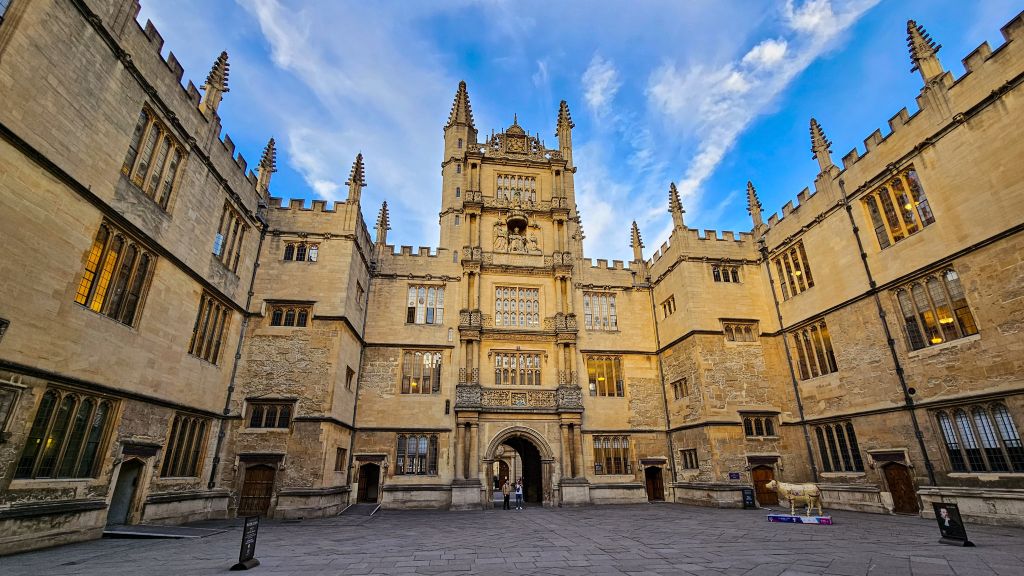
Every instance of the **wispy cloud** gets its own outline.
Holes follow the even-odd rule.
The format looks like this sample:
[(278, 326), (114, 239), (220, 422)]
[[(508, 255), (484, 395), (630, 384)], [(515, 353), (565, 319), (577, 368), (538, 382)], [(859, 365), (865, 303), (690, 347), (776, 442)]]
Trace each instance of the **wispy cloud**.
[(603, 58), (599, 54), (595, 54), (586, 70), (582, 76), (582, 81), (584, 88), (584, 97), (589, 108), (598, 116), (605, 116), (621, 84), (617, 70), (611, 62)]

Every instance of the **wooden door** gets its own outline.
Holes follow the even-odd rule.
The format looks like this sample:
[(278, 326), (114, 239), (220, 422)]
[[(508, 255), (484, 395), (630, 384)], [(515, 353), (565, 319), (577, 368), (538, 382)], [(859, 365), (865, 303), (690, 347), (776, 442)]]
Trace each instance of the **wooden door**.
[(918, 500), (912, 479), (907, 468), (901, 464), (891, 463), (883, 467), (886, 483), (893, 500), (894, 512), (908, 514), (917, 514), (919, 510)]
[(265, 515), (269, 508), (272, 495), (276, 471), (274, 467), (266, 464), (261, 464), (246, 468), (239, 505), (238, 516)]
[(664, 491), (662, 469), (661, 467), (652, 466), (645, 469), (645, 475), (647, 496), (649, 501), (664, 501)]
[(774, 479), (774, 472), (772, 468), (767, 466), (759, 466), (752, 469), (751, 474), (755, 490), (757, 503), (762, 506), (769, 505), (778, 505), (779, 502), (777, 493), (767, 489), (766, 484)]
[(365, 502), (374, 503), (378, 501), (378, 497), (380, 473), (380, 466), (373, 463), (362, 464), (360, 470), (357, 497), (357, 502)]

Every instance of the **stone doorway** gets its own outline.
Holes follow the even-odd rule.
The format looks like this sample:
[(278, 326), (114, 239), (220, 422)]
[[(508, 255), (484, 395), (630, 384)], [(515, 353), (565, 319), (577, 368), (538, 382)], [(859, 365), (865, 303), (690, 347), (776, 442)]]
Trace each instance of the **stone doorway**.
[(646, 490), (648, 501), (665, 501), (662, 468), (658, 466), (645, 467), (645, 478)]
[(376, 503), (379, 497), (380, 467), (377, 463), (364, 463), (359, 469), (357, 501), (361, 503)]
[(895, 463), (889, 463), (883, 467), (883, 474), (893, 501), (893, 511), (902, 514), (919, 514), (918, 499), (911, 476), (906, 466)]
[(108, 526), (128, 524), (138, 491), (138, 486), (142, 478), (142, 473), (145, 468), (145, 463), (135, 457), (123, 462), (120, 467), (109, 508), (106, 522)]
[[(538, 449), (528, 440), (522, 437), (515, 437), (505, 441), (503, 445), (513, 449), (519, 456), (522, 463), (522, 469), (519, 475), (523, 482), (524, 502), (539, 504), (543, 502), (543, 481), (541, 455)], [(513, 483), (519, 479), (514, 477)]]
[(524, 502), (536, 505), (553, 506), (557, 504), (553, 488), (555, 481), (555, 460), (549, 444), (544, 437), (531, 428), (523, 426), (512, 426), (499, 432), (490, 440), (482, 458), (485, 470), (492, 470), (494, 463), (505, 461), (509, 467), (509, 479), (513, 484), (519, 478), (523, 478), (524, 488)]
[(775, 505), (779, 504), (778, 493), (767, 489), (766, 484), (774, 479), (774, 471), (772, 467), (762, 465), (754, 467), (751, 471), (751, 476), (755, 491), (757, 501), (760, 506)]
[(268, 464), (256, 464), (246, 468), (239, 501), (238, 516), (245, 516), (266, 515), (270, 507), (276, 473), (276, 468)]

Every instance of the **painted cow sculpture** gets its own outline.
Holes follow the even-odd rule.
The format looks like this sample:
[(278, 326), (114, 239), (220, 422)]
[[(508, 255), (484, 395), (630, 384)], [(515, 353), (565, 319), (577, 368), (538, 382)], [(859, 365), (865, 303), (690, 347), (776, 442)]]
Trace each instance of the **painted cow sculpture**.
[(821, 500), (821, 491), (817, 485), (810, 483), (794, 484), (796, 483), (783, 483), (772, 480), (765, 484), (767, 489), (777, 493), (783, 498), (789, 501), (791, 509), (791, 514), (795, 516), (795, 509), (797, 502), (806, 503), (806, 515), (810, 517), (812, 509), (817, 508), (818, 515), (822, 515)]

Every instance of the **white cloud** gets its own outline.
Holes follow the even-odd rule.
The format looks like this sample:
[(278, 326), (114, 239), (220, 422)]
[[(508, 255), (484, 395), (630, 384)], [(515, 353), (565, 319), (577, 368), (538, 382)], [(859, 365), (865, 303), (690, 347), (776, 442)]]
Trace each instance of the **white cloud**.
[(785, 57), (788, 46), (787, 42), (783, 39), (770, 39), (762, 42), (757, 45), (746, 54), (741, 61), (744, 65), (756, 67), (769, 67), (778, 64)]
[(582, 77), (584, 89), (584, 97), (588, 105), (595, 115), (600, 116), (607, 114), (612, 101), (621, 85), (618, 72), (612, 62), (604, 59), (599, 54), (595, 54)]

